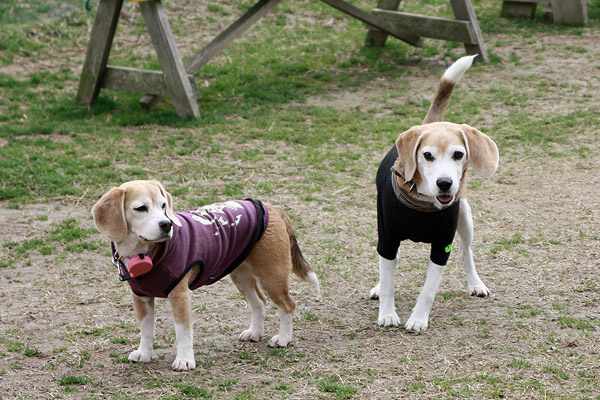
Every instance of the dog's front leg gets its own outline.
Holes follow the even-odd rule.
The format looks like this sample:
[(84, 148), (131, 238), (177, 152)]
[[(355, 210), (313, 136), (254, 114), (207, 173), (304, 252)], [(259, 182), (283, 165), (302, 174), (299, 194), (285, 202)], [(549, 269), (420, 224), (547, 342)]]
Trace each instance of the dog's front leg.
[(436, 264), (430, 260), (429, 262), (427, 275), (425, 283), (421, 291), (416, 304), (410, 317), (405, 325), (406, 330), (414, 332), (419, 332), (427, 329), (428, 325), (429, 314), (436, 294), (443, 275), (444, 267)]
[[(397, 259), (389, 260), (379, 256), (379, 264), (380, 280), (378, 285), (379, 289), (379, 307), (378, 324), (381, 326), (398, 326), (400, 322), (399, 318), (396, 312), (394, 301), (395, 282), (394, 278), (397, 265)], [(374, 297), (377, 287), (371, 291), (371, 297)]]
[(140, 327), (140, 343), (138, 349), (129, 355), (128, 359), (133, 362), (148, 362), (157, 357), (153, 349), (153, 343), (155, 335), (154, 330), (154, 297), (141, 297), (132, 292), (133, 301)]
[(175, 326), (177, 353), (176, 358), (172, 366), (174, 370), (180, 371), (193, 370), (196, 366), (194, 358), (193, 343), (193, 332), (191, 314), (191, 293), (187, 286), (187, 281), (182, 281), (172, 290), (168, 297), (171, 305), (174, 318)]
[(469, 291), (472, 296), (485, 297), (489, 295), (490, 291), (479, 277), (475, 267), (472, 250), (471, 247), (473, 239), (473, 224), (471, 208), (466, 199), (462, 199), (460, 204), (459, 219), (457, 228), (461, 241), (461, 248), (460, 250), (463, 266), (466, 273)]

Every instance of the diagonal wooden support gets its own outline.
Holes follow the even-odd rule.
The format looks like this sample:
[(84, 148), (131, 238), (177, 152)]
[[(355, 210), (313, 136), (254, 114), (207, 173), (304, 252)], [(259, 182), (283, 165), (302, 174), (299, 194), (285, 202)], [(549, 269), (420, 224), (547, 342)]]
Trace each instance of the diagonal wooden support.
[(467, 21), (463, 21), (405, 13), (374, 9), (372, 14), (382, 16), (394, 24), (408, 28), (412, 32), (420, 36), (430, 38), (453, 41), (471, 44), (475, 44), (477, 39), (471, 23)]
[[(194, 74), (200, 70), (205, 64), (222, 51), (238, 37), (279, 4), (281, 0), (260, 0), (237, 20), (219, 34), (205, 47), (199, 52), (185, 62), (184, 66), (187, 74)], [(160, 96), (149, 94), (139, 100), (140, 105), (145, 108), (151, 108), (161, 100)]]
[(196, 100), (186, 72), (182, 62), (163, 7), (160, 1), (148, 1), (146, 2), (140, 2), (140, 9), (145, 21), (164, 74), (164, 80), (168, 93), (172, 97), (176, 113), (181, 117), (191, 116), (199, 118), (200, 114)]
[(478, 57), (474, 60), (481, 62), (487, 63), (490, 61), (482, 34), (477, 19), (471, 0), (450, 0), (454, 14), (457, 20), (468, 21), (471, 23), (476, 42), (474, 44), (463, 42), (467, 54), (472, 55), (478, 54)]
[(277, 6), (281, 0), (260, 0), (242, 16), (223, 31), (201, 51), (185, 62), (185, 66), (188, 73), (194, 74), (198, 71), (211, 59), (217, 55), (238, 37), (252, 26), (261, 18)]

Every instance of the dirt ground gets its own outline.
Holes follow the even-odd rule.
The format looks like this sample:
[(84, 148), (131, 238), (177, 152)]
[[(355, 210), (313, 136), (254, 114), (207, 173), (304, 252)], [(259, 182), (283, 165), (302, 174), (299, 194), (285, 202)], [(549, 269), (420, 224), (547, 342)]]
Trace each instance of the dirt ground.
[[(353, 187), (331, 189), (336, 196), (309, 203), (294, 197), (279, 196), (301, 221), (300, 244), (307, 259), (318, 268), (324, 295), (317, 299), (312, 288), (293, 277), (292, 291), (297, 303), (294, 344), (284, 351), (273, 351), (264, 343), (243, 343), (236, 340), (251, 318), (247, 306), (229, 279), (194, 293), (196, 372), (174, 373), (170, 368), (176, 350), (169, 304), (157, 302), (157, 360), (147, 365), (131, 364), (124, 360), (137, 343), (137, 328), (128, 290), (116, 277), (103, 238), (95, 232), (90, 240), (104, 247), (78, 255), (69, 253), (47, 256), (33, 254), (14, 269), (0, 269), (0, 329), (6, 349), (12, 340), (37, 351), (33, 356), (23, 356), (23, 351), (0, 351), (0, 398), (58, 398), (301, 398), (600, 398), (597, 372), (600, 368), (600, 282), (598, 276), (600, 252), (600, 212), (597, 201), (600, 182), (599, 132), (581, 131), (573, 139), (583, 151), (556, 156), (517, 149), (502, 149), (501, 167), (492, 179), (479, 181), (470, 198), (475, 224), (475, 259), (480, 276), (492, 291), (490, 298), (470, 298), (456, 250), (452, 256), (432, 310), (429, 331), (416, 335), (398, 329), (382, 329), (377, 326), (378, 303), (367, 297), (378, 276), (375, 249), (376, 218), (373, 199), (375, 166), (387, 149), (367, 149), (366, 168)], [(535, 74), (581, 87), (577, 92), (562, 97), (559, 90), (536, 98), (527, 107), (531, 114), (551, 113), (566, 114), (582, 106), (598, 109), (598, 62), (590, 63), (590, 55), (600, 55), (598, 37), (584, 34), (579, 37), (539, 35), (534, 43), (518, 36), (496, 35), (485, 40), (511, 43), (493, 50), (504, 58), (517, 53), (524, 70), (500, 69), (487, 81), (466, 81), (460, 90), (485, 90), (486, 82), (504, 80), (510, 92), (512, 74)], [(0, 205), (0, 243), (20, 241), (45, 237), (67, 216), (74, 218), (85, 228), (94, 229), (89, 211), (93, 202), (85, 199), (78, 202), (25, 205), (15, 210)], [(424, 280), (428, 246), (405, 243), (396, 280), (396, 304), (401, 320), (407, 320)], [(311, 98), (306, 102), (343, 108), (373, 108), (380, 92), (396, 82), (380, 82), (373, 87)], [(479, 122), (487, 124), (512, 110), (500, 103)], [(435, 83), (420, 81), (417, 74), (402, 79), (417, 93)], [(571, 60), (563, 58), (560, 49), (573, 44), (587, 50)], [(271, 308), (265, 334), (274, 335), (279, 320)], [(60, 380), (66, 376), (86, 377), (75, 385)], [(542, 44), (547, 47), (541, 64), (534, 49)], [(10, 248), (1, 246), (0, 258), (11, 257)], [(191, 391), (191, 384), (209, 393)], [(339, 228), (330, 229), (332, 219)], [(332, 252), (323, 255), (323, 246)], [(432, 94), (422, 91), (424, 99)]]

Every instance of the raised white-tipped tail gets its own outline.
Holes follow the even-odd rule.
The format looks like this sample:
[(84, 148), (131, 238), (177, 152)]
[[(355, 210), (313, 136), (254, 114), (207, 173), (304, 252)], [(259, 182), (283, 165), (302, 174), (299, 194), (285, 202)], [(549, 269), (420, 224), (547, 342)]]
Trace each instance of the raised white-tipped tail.
[(470, 67), (472, 65), (473, 61), (478, 55), (465, 56), (454, 62), (445, 72), (442, 77), (442, 79), (446, 79), (454, 83), (458, 83), (464, 74)]
[(463, 57), (454, 62), (445, 72), (439, 82), (433, 101), (427, 114), (424, 120), (424, 124), (443, 121), (445, 113), (455, 86), (472, 64), (477, 55)]

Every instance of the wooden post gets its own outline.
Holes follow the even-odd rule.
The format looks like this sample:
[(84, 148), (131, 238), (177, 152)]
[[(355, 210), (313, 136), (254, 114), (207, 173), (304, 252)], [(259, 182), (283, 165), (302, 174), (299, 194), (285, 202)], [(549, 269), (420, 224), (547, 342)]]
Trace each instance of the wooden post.
[(85, 59), (76, 97), (77, 102), (88, 107), (92, 106), (96, 100), (99, 94), (106, 69), (106, 66), (122, 6), (124, 0), (101, 0), (99, 5)]
[(160, 63), (163, 71), (165, 84), (169, 94), (172, 98), (176, 112), (181, 117), (191, 116), (199, 118), (200, 114), (194, 94), (184, 67), (182, 62), (163, 7), (160, 0), (139, 3), (141, 11), (145, 21)]
[[(386, 33), (373, 27), (369, 27), (365, 41), (366, 45), (384, 46), (386, 42), (389, 35)], [(398, 10), (401, 0), (379, 0), (377, 7), (378, 9), (396, 11)]]
[(552, 11), (554, 23), (573, 25), (587, 25), (587, 15), (586, 0), (552, 0)]
[(466, 43), (464, 44), (467, 54), (471, 55), (478, 54), (477, 61), (488, 63), (490, 61), (480, 28), (471, 2), (470, 0), (450, 0), (453, 11), (456, 19), (471, 22), (473, 30), (476, 40), (476, 44), (470, 44)]
[(323, 2), (359, 20), (377, 28), (403, 41), (416, 46), (422, 46), (422, 41), (420, 37), (395, 26), (384, 19), (362, 10), (342, 0), (320, 0)]
[(537, 6), (537, 2), (528, 0), (527, 1), (519, 0), (504, 0), (502, 4), (501, 13), (501, 17), (508, 17), (523, 18), (530, 19), (534, 17)]

